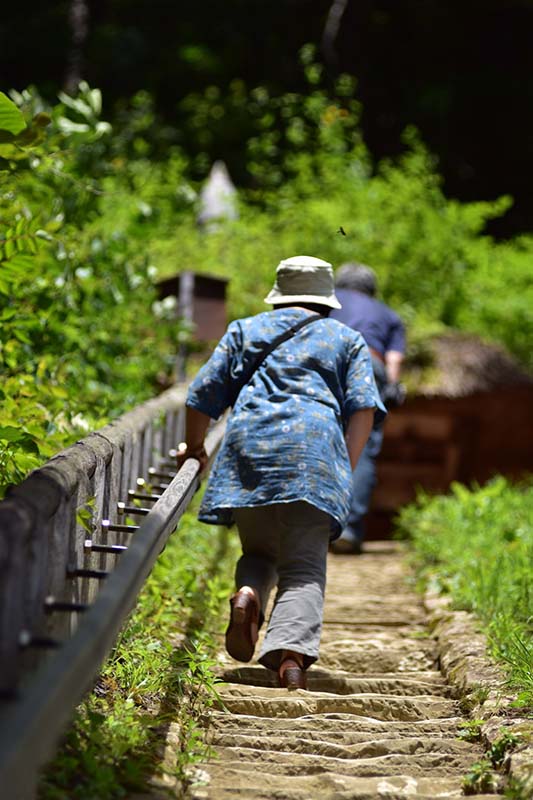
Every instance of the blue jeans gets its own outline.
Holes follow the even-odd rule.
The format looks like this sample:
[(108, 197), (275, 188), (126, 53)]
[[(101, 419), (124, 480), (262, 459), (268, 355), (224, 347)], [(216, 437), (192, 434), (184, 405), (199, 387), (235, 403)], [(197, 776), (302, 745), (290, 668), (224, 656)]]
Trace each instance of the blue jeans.
[[(376, 465), (375, 461), (381, 450), (383, 439), (383, 422), (375, 423), (367, 442), (352, 476), (353, 487), (348, 520), (340, 538), (347, 542), (359, 544), (364, 540), (364, 518), (369, 510), (372, 492), (376, 483)], [(374, 375), (378, 389), (381, 393), (387, 382), (387, 378), (385, 368), (382, 362), (373, 358)]]
[(353, 488), (348, 519), (341, 538), (360, 543), (364, 537), (364, 518), (368, 511), (372, 493), (376, 483), (376, 467), (375, 460), (381, 449), (383, 438), (383, 430), (381, 424), (373, 429), (353, 473)]

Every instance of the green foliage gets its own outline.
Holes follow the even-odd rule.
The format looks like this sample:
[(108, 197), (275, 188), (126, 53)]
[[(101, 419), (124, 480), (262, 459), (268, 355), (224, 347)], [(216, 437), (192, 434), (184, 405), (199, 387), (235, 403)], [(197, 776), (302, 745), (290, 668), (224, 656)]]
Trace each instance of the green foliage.
[(504, 797), (508, 800), (530, 800), (531, 794), (530, 787), (524, 785), (523, 781), (517, 779), (512, 776), (507, 780), (504, 792)]
[(508, 753), (509, 753), (522, 742), (521, 736), (507, 730), (503, 730), (498, 738), (493, 743), (489, 749), (488, 756), (495, 768), (501, 768)]
[[(530, 366), (533, 329), (532, 238), (497, 244), (482, 234), (486, 221), (504, 212), (510, 200), (464, 204), (444, 198), (435, 162), (413, 130), (406, 131), (403, 157), (374, 166), (360, 134), (360, 107), (352, 78), (341, 76), (333, 87), (325, 90), (312, 47), (303, 48), (300, 59), (310, 87), (308, 93), (275, 95), (264, 87), (248, 88), (243, 81), (234, 81), (226, 92), (213, 86), (182, 101), (189, 120), (181, 132), (161, 124), (145, 91), (119, 108), (113, 129), (101, 116), (101, 93), (82, 82), (75, 98), (61, 93), (57, 105), (49, 109), (33, 89), (0, 99), (6, 126), (0, 134), (0, 369), (5, 400), (0, 425), (19, 429), (22, 438), (0, 441), (0, 491), (56, 451), (169, 383), (177, 344), (190, 336), (187, 326), (176, 324), (172, 298), (158, 301), (153, 281), (186, 268), (229, 277), (229, 316), (243, 316), (261, 311), (279, 259), (299, 253), (317, 254), (336, 265), (354, 259), (370, 263), (378, 273), (382, 297), (402, 314), (415, 341), (451, 325), (501, 342)], [(189, 159), (175, 141), (216, 139), (219, 121), (227, 129), (228, 118), (233, 126), (236, 156), (245, 161), (248, 186), (239, 195), (240, 218), (207, 235), (196, 226), (199, 182), (210, 166), (204, 153)], [(40, 452), (27, 450), (30, 436)]]
[[(377, 270), (382, 297), (400, 312), (412, 329), (426, 331), (452, 326), (502, 342), (528, 366), (532, 366), (530, 342), (533, 335), (533, 284), (529, 278), (533, 241), (530, 237), (498, 244), (482, 233), (488, 220), (503, 214), (512, 202), (507, 196), (493, 202), (461, 203), (444, 197), (436, 163), (413, 129), (405, 131), (405, 152), (398, 160), (374, 165), (360, 135), (360, 105), (354, 97), (354, 81), (342, 75), (333, 92), (320, 88), (320, 72), (308, 47), (301, 53), (305, 69), (313, 75), (309, 93), (273, 96), (264, 86), (249, 90), (241, 80), (231, 84), (227, 93), (211, 86), (201, 95), (192, 95), (184, 100), (192, 133), (207, 146), (218, 136), (217, 123), (227, 128), (228, 115), (240, 132), (247, 131), (247, 170), (253, 187), (242, 192), (241, 219), (205, 240), (186, 221), (175, 229), (175, 240), (158, 243), (162, 260), (177, 243), (186, 260), (208, 272), (223, 272), (231, 278), (232, 314), (254, 313), (265, 308), (261, 301), (271, 284), (275, 267), (281, 257), (302, 252), (319, 255), (337, 265), (350, 259), (369, 263)], [(192, 166), (199, 172), (209, 166), (203, 153)], [(338, 235), (340, 224), (348, 235)]]
[(93, 495), (82, 506), (77, 509), (76, 518), (77, 524), (90, 535), (92, 535), (94, 531), (94, 514), (96, 503), (96, 499)]
[(492, 764), (489, 758), (484, 757), (475, 762), (470, 768), (463, 779), (462, 786), (465, 795), (489, 794), (498, 793), (498, 779), (493, 769)]
[(451, 594), (455, 607), (473, 612), (483, 621), (494, 654), (508, 667), (510, 685), (518, 692), (517, 705), (528, 705), (533, 701), (533, 595), (531, 587), (531, 565), (533, 561), (533, 486), (512, 486), (503, 478), (497, 478), (482, 488), (469, 489), (459, 484), (453, 484), (450, 495), (433, 497), (420, 495), (416, 503), (401, 510), (398, 519), (399, 532), (412, 540), (416, 566), (423, 579), (439, 590)]
[[(183, 162), (177, 154), (170, 156), (166, 171), (157, 169), (153, 179), (146, 159), (122, 160), (109, 124), (100, 119), (101, 98), (99, 92), (82, 83), (76, 99), (62, 94), (60, 105), (46, 110), (36, 92), (13, 93), (16, 103), (0, 95), (0, 121), (5, 126), (0, 137), (0, 366), (3, 393), (0, 438), (0, 492), (59, 449), (149, 396), (169, 382), (178, 339), (185, 331), (164, 308), (158, 307), (154, 279), (158, 272), (151, 263), (145, 243), (153, 231), (150, 203), (154, 195), (175, 195), (180, 184)], [(21, 119), (29, 119), (22, 132), (17, 132)], [(174, 212), (181, 203), (172, 201)]]
[[(211, 707), (219, 703), (213, 657), (217, 646), (211, 632), (221, 629), (221, 602), (229, 596), (232, 568), (237, 544), (226, 528), (214, 529), (197, 523), (193, 514), (187, 514), (181, 521), (179, 531), (170, 540), (144, 588), (135, 611), (121, 633), (118, 643), (103, 669), (93, 693), (82, 703), (57, 755), (44, 774), (39, 793), (39, 800), (117, 800), (147, 788), (147, 781), (155, 775), (168, 785), (173, 782), (182, 787), (188, 782), (188, 767), (207, 756), (208, 747), (203, 740), (200, 718), (205, 721)], [(161, 744), (172, 725), (172, 758), (162, 756)]]
[[(501, 734), (491, 745), (484, 756), (472, 765), (463, 780), (463, 790), (465, 795), (470, 795), (498, 792), (501, 783), (495, 770), (500, 770), (503, 766), (505, 758), (521, 741), (520, 736), (514, 734), (510, 731), (502, 730)], [(506, 791), (506, 796), (511, 796)]]
[(458, 738), (465, 741), (472, 742), (479, 742), (481, 738), (481, 729), (484, 721), (481, 719), (473, 719), (469, 720), (464, 720), (461, 724), (459, 729)]
[[(26, 127), (26, 123), (22, 114), (19, 110), (6, 96), (3, 92), (0, 92), (0, 129), (4, 134), (6, 139), (10, 135), (14, 137), (17, 135)], [(5, 133), (9, 135), (6, 138)]]

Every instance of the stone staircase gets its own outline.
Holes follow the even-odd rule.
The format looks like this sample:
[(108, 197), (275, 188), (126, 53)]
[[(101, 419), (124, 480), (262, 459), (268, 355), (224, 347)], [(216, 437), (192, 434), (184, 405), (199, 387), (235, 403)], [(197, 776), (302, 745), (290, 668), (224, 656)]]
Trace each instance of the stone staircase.
[[(308, 691), (288, 691), (277, 688), (274, 675), (260, 666), (240, 666), (224, 653), (220, 655), (220, 671), (226, 683), (220, 691), (225, 708), (212, 713), (205, 736), (214, 750), (209, 762), (194, 768), (187, 796), (192, 800), (363, 800), (409, 798), (420, 800), (462, 796), (462, 779), (469, 767), (483, 755), (480, 746), (457, 738), (464, 719), (458, 701), (439, 671), (435, 642), (430, 637), (421, 600), (407, 582), (409, 572), (395, 542), (369, 543), (361, 557), (330, 555), (321, 659), (308, 673)], [(473, 795), (479, 800), (492, 798), (496, 795)]]

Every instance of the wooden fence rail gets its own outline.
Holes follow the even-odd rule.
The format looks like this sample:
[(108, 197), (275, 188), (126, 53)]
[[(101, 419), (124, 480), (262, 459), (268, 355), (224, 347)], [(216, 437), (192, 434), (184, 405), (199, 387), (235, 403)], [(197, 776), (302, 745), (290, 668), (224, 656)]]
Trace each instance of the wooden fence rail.
[[(51, 755), (78, 702), (90, 687), (168, 536), (175, 528), (198, 486), (198, 462), (191, 459), (176, 473), (169, 453), (183, 437), (185, 388), (178, 385), (55, 456), (16, 487), (11, 488), (0, 506), (0, 784), (9, 800), (33, 800), (39, 769)], [(223, 425), (216, 425), (205, 442), (208, 455), (213, 458), (223, 436)]]

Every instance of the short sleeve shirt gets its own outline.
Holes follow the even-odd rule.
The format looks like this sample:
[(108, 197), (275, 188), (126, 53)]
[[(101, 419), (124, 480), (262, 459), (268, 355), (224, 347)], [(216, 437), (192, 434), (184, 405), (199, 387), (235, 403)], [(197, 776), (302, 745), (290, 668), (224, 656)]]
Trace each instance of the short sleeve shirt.
[(331, 317), (360, 332), (369, 346), (384, 356), (386, 352), (391, 351), (405, 352), (405, 329), (401, 319), (395, 312), (382, 302), (368, 295), (358, 291), (346, 289), (336, 289), (336, 295), (343, 307), (332, 312)]
[[(352, 482), (344, 431), (349, 418), (360, 409), (373, 408), (380, 417), (386, 413), (376, 388), (369, 351), (361, 335), (332, 319), (322, 318), (309, 324), (271, 352), (240, 392), (228, 421), (224, 440), (211, 471), (199, 515), (200, 520), (216, 524), (232, 524), (232, 509), (303, 500), (331, 515), (333, 534), (340, 532), (348, 513)], [(186, 404), (215, 419), (230, 405), (236, 383), (270, 342), (309, 313), (303, 309), (287, 308), (267, 312), (231, 323), (212, 355), (190, 385)]]

